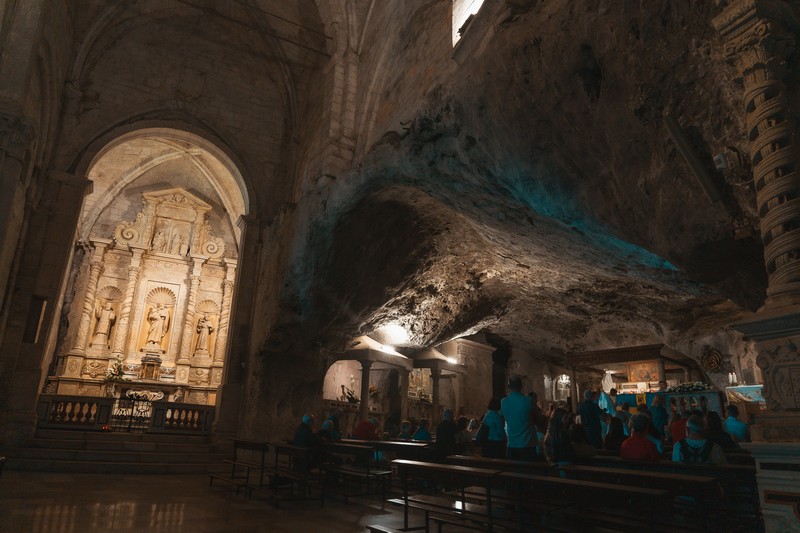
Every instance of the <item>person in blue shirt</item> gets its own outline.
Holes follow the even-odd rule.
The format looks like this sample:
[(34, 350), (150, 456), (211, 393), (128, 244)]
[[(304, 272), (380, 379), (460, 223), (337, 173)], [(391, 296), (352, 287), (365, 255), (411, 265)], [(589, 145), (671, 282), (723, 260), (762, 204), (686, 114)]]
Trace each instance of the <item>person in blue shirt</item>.
[(420, 419), (418, 428), (412, 437), (412, 440), (417, 441), (422, 441), (429, 442), (433, 439), (428, 429), (429, 425), (429, 420), (422, 418), (424, 419)]
[(501, 400), (501, 412), (505, 420), (505, 428), (507, 436), (507, 458), (515, 460), (532, 460), (535, 452), (535, 442), (531, 443), (535, 433), (533, 418), (535, 413), (534, 404), (532, 398), (521, 393), (522, 385), (521, 377), (514, 376), (509, 379), (508, 386), (509, 394)]

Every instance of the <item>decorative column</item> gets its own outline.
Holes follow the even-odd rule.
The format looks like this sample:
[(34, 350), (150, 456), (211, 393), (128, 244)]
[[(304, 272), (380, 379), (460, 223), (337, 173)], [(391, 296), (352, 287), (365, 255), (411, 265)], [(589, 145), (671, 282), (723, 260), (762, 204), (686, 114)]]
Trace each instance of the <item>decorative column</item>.
[(747, 136), (750, 142), (750, 153), (754, 168), (754, 181), (769, 283), (767, 305), (795, 304), (800, 293), (800, 198), (798, 194), (798, 180), (800, 176), (800, 149), (797, 142), (798, 129), (787, 99), (787, 89), (782, 80), (787, 74), (787, 57), (794, 49), (796, 36), (789, 26), (797, 27), (798, 20), (789, 3), (775, 0), (741, 0), (734, 3), (712, 22), (725, 41), (725, 53), (737, 66), (737, 75), (743, 79)]
[(367, 419), (369, 414), (369, 398), (370, 376), (370, 371), (373, 361), (361, 361), (361, 392), (359, 408), (359, 422)]
[(440, 404), (440, 390), (441, 368), (438, 363), (434, 363), (431, 368), (432, 386), (432, 405), (431, 428), (434, 429), (441, 419)]
[(222, 304), (219, 318), (211, 368), (211, 376), (210, 381), (212, 386), (219, 386), (222, 381), (223, 366), (228, 347), (228, 334), (235, 278), (236, 276), (236, 261), (232, 259), (223, 259), (226, 267), (225, 274), (225, 278), (222, 284)]
[(666, 372), (665, 363), (664, 359), (659, 358), (657, 362), (657, 366), (659, 375), (659, 380), (667, 381), (666, 380)]
[[(192, 256), (191, 267), (190, 284), (186, 310), (184, 318), (184, 326), (182, 334), (179, 352), (179, 356), (176, 362), (176, 382), (181, 383), (187, 383), (189, 378), (192, 373), (192, 359), (193, 349), (192, 342), (195, 325), (195, 312), (197, 293), (199, 288), (202, 265), (205, 260), (203, 257)], [(206, 356), (206, 361), (200, 360), (193, 362), (201, 367), (205, 366), (207, 369), (208, 363)]]
[(764, 386), (762, 393), (767, 403), (767, 411), (759, 414), (751, 430), (754, 440), (768, 441), (746, 445), (756, 460), (763, 515), (767, 531), (800, 531), (800, 519), (796, 510), (800, 495), (800, 357), (797, 347), (800, 343), (800, 147), (797, 140), (799, 132), (787, 95), (796, 93), (797, 87), (787, 88), (783, 82), (788, 72), (787, 62), (795, 47), (796, 33), (800, 20), (794, 3), (775, 0), (740, 0), (732, 3), (712, 22), (724, 41), (726, 54), (736, 66), (736, 73), (743, 81), (747, 133), (754, 170), (754, 181), (768, 281), (766, 303), (753, 318), (734, 325), (748, 339), (756, 341), (757, 363), (763, 372)]
[(90, 327), (95, 310), (97, 289), (100, 276), (104, 267), (103, 259), (109, 240), (98, 239), (92, 242), (81, 244), (89, 250), (93, 250), (90, 261), (90, 270), (85, 293), (82, 312), (74, 347), (69, 351), (64, 369), (63, 377), (80, 377), (83, 367)]
[(142, 256), (145, 249), (139, 248), (131, 247), (132, 253), (131, 259), (127, 271), (127, 275), (126, 288), (120, 313), (119, 319), (116, 326), (116, 332), (112, 349), (112, 357), (124, 361), (125, 357), (125, 345), (128, 338), (128, 334), (130, 326), (130, 319), (133, 301), (138, 286)]

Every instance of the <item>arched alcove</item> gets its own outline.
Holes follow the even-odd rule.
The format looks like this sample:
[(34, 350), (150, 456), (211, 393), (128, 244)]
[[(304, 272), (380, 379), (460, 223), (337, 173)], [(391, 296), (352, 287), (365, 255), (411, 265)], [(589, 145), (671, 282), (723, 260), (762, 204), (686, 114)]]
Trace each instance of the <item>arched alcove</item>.
[(187, 403), (214, 404), (222, 377), (241, 238), (239, 218), (249, 212), (250, 196), (238, 168), (223, 150), (194, 133), (166, 128), (148, 128), (125, 133), (97, 151), (85, 172), (94, 185), (83, 206), (76, 231), (76, 245), (62, 311), (62, 330), (53, 349), (57, 362), (45, 388), (48, 393), (102, 396), (109, 389), (102, 384), (108, 369), (119, 362), (132, 388), (163, 391), (166, 397), (181, 397)]

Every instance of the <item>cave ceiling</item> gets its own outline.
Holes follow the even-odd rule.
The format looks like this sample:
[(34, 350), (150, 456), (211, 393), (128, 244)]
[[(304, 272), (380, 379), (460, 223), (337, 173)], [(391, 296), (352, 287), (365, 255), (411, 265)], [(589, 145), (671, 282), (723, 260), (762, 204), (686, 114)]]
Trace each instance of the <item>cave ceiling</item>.
[[(615, 8), (578, 14), (545, 2), (496, 34), (490, 48), (460, 66), (457, 77), (429, 91), (425, 106), (382, 136), (352, 171), (321, 183), (315, 219), (293, 287), (306, 298), (309, 321), (330, 344), (390, 323), (402, 324), (409, 332), (408, 351), (481, 331), (556, 361), (566, 352), (662, 342), (679, 345), (730, 325), (762, 304), (766, 283), (740, 106), (740, 91), (709, 24), (719, 6), (658, 2), (660, 13)], [(675, 116), (717, 186), (720, 199), (711, 202), (679, 153), (665, 125), (665, 115)], [(725, 153), (732, 163), (725, 171), (714, 168), (713, 155)]]

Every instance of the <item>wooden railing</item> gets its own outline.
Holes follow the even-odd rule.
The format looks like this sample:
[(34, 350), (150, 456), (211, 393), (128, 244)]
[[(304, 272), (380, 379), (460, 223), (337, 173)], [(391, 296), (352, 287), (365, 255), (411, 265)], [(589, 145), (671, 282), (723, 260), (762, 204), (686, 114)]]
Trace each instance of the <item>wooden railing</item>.
[(116, 398), (52, 395), (42, 395), (37, 406), (38, 427), (49, 428), (142, 433), (156, 433), (209, 435), (214, 418), (214, 407), (210, 406), (149, 400), (141, 397), (131, 398)]

